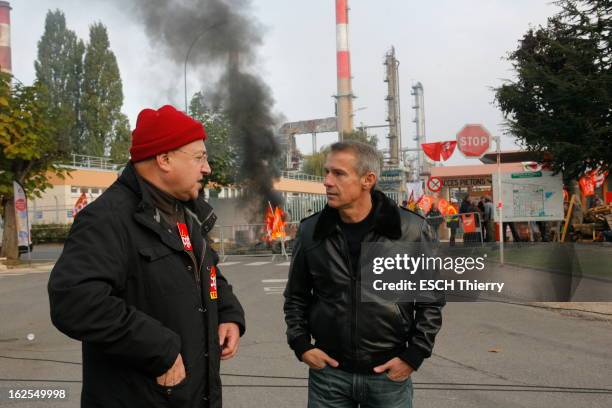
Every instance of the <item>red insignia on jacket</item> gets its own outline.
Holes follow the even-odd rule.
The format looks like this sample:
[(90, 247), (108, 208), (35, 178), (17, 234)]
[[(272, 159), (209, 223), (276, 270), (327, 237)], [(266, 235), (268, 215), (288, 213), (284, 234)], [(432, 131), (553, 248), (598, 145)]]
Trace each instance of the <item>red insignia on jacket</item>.
[(210, 271), (210, 299), (212, 300), (217, 299), (218, 296), (217, 291), (217, 283), (216, 279), (217, 271), (215, 266), (211, 266)]
[(177, 225), (182, 242), (185, 250), (190, 251), (192, 251), (192, 246), (190, 240), (188, 229), (185, 223), (181, 223), (177, 222)]

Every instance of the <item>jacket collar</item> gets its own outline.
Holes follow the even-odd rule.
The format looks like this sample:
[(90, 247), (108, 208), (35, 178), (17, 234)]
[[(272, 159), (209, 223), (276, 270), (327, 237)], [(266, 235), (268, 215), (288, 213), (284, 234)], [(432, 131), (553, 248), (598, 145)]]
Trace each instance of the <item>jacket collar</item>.
[[(375, 190), (372, 193), (372, 199), (374, 211), (374, 231), (391, 239), (399, 239), (401, 236), (401, 220), (398, 206), (382, 192)], [(334, 232), (339, 224), (340, 218), (337, 210), (326, 205), (322, 211), (317, 221), (313, 238), (316, 240), (320, 240)]]
[[(156, 213), (153, 199), (148, 189), (144, 184), (145, 182), (137, 172), (132, 162), (130, 160), (117, 181), (124, 185), (140, 198), (140, 202), (137, 208), (136, 214), (143, 213), (148, 215)], [(205, 201), (203, 191), (197, 199), (187, 202), (183, 202), (187, 214), (195, 219), (196, 222), (202, 226), (203, 233), (207, 233), (213, 228), (217, 218), (213, 211), (213, 208)]]

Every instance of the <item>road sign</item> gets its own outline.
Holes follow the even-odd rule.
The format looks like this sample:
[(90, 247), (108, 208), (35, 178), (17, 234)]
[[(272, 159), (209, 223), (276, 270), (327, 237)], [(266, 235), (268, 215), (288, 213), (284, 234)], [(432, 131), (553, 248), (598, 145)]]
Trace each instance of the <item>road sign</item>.
[(457, 135), (457, 141), (459, 150), (467, 157), (479, 157), (489, 150), (491, 137), (490, 133), (480, 124), (468, 124), (461, 129)]
[(440, 178), (436, 177), (430, 177), (428, 180), (427, 185), (428, 189), (433, 192), (438, 192), (441, 190), (442, 186), (442, 181)]

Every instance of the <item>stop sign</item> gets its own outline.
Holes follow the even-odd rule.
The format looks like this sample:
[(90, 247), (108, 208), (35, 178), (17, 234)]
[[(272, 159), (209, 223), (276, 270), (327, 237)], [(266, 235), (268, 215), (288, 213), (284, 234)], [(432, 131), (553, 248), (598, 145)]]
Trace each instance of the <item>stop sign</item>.
[(479, 157), (489, 150), (491, 135), (481, 124), (468, 124), (461, 129), (457, 135), (457, 142), (459, 150), (466, 156), (471, 157)]

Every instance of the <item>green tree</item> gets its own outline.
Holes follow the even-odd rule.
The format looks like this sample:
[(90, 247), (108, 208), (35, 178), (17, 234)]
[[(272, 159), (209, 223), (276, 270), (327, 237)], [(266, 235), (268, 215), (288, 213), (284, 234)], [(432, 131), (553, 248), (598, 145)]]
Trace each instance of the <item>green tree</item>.
[(189, 108), (189, 114), (204, 125), (207, 135), (206, 144), (212, 173), (208, 180), (223, 185), (227, 185), (236, 183), (236, 173), (238, 165), (237, 158), (237, 149), (230, 143), (231, 125), (227, 116), (220, 107), (212, 108), (206, 105), (204, 95), (199, 92), (192, 97)]
[(100, 23), (94, 23), (90, 28), (90, 36), (84, 60), (83, 97), (83, 111), (82, 116), (84, 128), (84, 138), (83, 145), (85, 154), (96, 156), (104, 156), (109, 153), (118, 121), (122, 121), (120, 110), (123, 103), (122, 83), (115, 55), (110, 49), (110, 44), (106, 27)]
[(612, 124), (610, 120), (612, 105), (612, 76), (610, 56), (611, 52), (612, 6), (609, 1), (593, 0), (564, 0), (556, 3), (563, 10), (551, 18), (546, 26), (529, 30), (520, 41), (518, 49), (509, 54), (518, 78), (496, 89), (496, 99), (505, 116), (509, 131), (529, 149), (542, 154), (542, 159), (549, 162), (557, 172), (562, 172), (566, 180), (578, 177), (587, 170), (599, 167), (607, 169), (612, 161)]
[(80, 119), (81, 111), (81, 84), (83, 76), (83, 65), (84, 45), (74, 32), (67, 28), (64, 13), (59, 10), (47, 12), (45, 23), (45, 30), (38, 44), (38, 58), (35, 62), (36, 79), (38, 83), (47, 88), (46, 94), (48, 99), (49, 113), (55, 128), (55, 138), (59, 141), (58, 148), (64, 155), (79, 151), (82, 144), (82, 135), (83, 127)]
[(68, 171), (53, 165), (62, 156), (58, 146), (59, 142), (55, 137), (56, 131), (53, 127), (48, 103), (49, 99), (45, 87), (38, 83), (33, 86), (11, 85), (11, 77), (3, 72), (0, 76), (0, 191), (4, 220), (3, 241), (1, 255), (13, 260), (18, 258), (16, 223), (13, 201), (13, 180), (17, 181), (23, 186), (27, 195), (40, 197), (42, 192), (50, 185), (46, 177), (50, 171), (62, 178)]
[(118, 118), (115, 122), (113, 127), (111, 147), (110, 152), (110, 156), (113, 162), (117, 164), (125, 164), (129, 158), (129, 149), (131, 145), (131, 134), (129, 121), (126, 115), (119, 113)]
[[(302, 171), (306, 174), (323, 177), (325, 176), (325, 171), (324, 167), (327, 155), (330, 151), (330, 147), (325, 147), (320, 151), (310, 155), (306, 155), (302, 166)], [(366, 130), (361, 128), (350, 132), (345, 132), (343, 135), (343, 140), (346, 141), (353, 140), (369, 144), (376, 148), (378, 140), (376, 135), (369, 135)], [(382, 167), (382, 154), (379, 153), (381, 164)]]
[(327, 155), (330, 151), (330, 147), (325, 147), (324, 149), (311, 155), (306, 156), (303, 163), (302, 171), (306, 174), (308, 174), (321, 177), (325, 177), (325, 172), (324, 167)]
[[(508, 55), (516, 73), (516, 80), (508, 81), (496, 90), (496, 99), (505, 117), (508, 130), (529, 150), (539, 153), (542, 161), (549, 163), (556, 172), (561, 172), (573, 193), (580, 197), (576, 179), (590, 169), (609, 169), (612, 162), (612, 73), (611, 69), (612, 5), (609, 0), (563, 0), (555, 3), (562, 10), (549, 19), (546, 26), (528, 30), (520, 41), (518, 48)], [(580, 222), (581, 214), (579, 205), (573, 222)]]
[(377, 148), (378, 139), (376, 135), (372, 135), (368, 134), (366, 128), (358, 128), (350, 132), (345, 132), (343, 135), (343, 140), (354, 140), (369, 144)]

